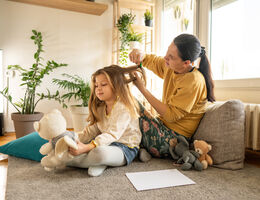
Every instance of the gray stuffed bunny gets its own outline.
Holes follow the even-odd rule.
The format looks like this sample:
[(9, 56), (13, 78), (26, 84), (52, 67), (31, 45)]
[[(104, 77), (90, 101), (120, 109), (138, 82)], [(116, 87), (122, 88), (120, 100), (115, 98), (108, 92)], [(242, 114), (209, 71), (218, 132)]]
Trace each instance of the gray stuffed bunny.
[(181, 136), (176, 136), (178, 137), (173, 139), (175, 140), (174, 145), (173, 145), (169, 147), (169, 151), (171, 155), (174, 160), (177, 160), (178, 165), (179, 164), (183, 163), (181, 169), (184, 170), (188, 170), (193, 168), (199, 171), (201, 171), (203, 170), (203, 166), (201, 162), (198, 160), (199, 156), (200, 156), (198, 152), (189, 149), (189, 144), (185, 137)]

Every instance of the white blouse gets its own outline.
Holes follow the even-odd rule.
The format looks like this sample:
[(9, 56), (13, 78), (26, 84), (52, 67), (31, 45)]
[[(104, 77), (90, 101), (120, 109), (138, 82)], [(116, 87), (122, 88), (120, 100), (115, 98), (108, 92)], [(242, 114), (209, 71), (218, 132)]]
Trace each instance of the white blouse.
[(99, 107), (97, 111), (100, 117), (100, 121), (95, 124), (86, 127), (83, 131), (78, 133), (80, 141), (84, 143), (89, 143), (92, 139), (97, 146), (102, 145), (108, 145), (114, 142), (118, 142), (124, 144), (129, 147), (133, 148), (134, 147), (139, 147), (140, 142), (142, 137), (139, 126), (139, 121), (138, 116), (134, 117), (131, 116), (130, 112), (126, 106), (121, 102), (117, 101), (114, 105), (109, 115), (106, 115), (106, 105)]

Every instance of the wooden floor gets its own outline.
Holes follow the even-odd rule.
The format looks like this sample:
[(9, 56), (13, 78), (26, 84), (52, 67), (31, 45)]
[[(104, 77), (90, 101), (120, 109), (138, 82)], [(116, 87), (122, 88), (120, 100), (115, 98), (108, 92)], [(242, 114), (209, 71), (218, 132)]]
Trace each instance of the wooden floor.
[[(8, 156), (3, 154), (0, 154), (0, 200), (4, 200), (5, 199), (6, 183), (7, 174), (8, 164)], [(0, 136), (0, 146), (5, 144), (12, 140), (16, 139), (15, 133), (8, 133), (3, 136)]]
[[(0, 154), (0, 200), (5, 200), (6, 182), (8, 166), (8, 156), (3, 154)], [(245, 162), (251, 164), (252, 164), (260, 168), (260, 152), (258, 151), (252, 151), (248, 149), (247, 149), (245, 153)], [(0, 146), (5, 144), (12, 140), (16, 139), (15, 133), (7, 133), (3, 136), (0, 136)]]
[(251, 164), (252, 164), (260, 168), (260, 151), (254, 151), (247, 149), (246, 148), (245, 155), (245, 162)]

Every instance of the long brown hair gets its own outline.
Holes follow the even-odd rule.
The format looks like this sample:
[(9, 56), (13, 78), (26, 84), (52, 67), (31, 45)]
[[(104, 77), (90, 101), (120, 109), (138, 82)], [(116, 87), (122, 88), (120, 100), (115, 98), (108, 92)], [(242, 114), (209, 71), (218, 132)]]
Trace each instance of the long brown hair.
[(132, 74), (132, 72), (137, 71), (138, 71), (142, 74), (142, 78), (146, 84), (146, 78), (144, 69), (137, 66), (133, 66), (124, 68), (117, 65), (111, 65), (98, 70), (92, 75), (91, 82), (91, 93), (88, 106), (89, 108), (89, 117), (88, 115), (87, 121), (89, 122), (89, 126), (94, 124), (101, 120), (100, 119), (100, 118), (97, 111), (98, 107), (99, 107), (105, 103), (105, 102), (98, 99), (95, 93), (95, 86), (96, 76), (103, 74), (105, 75), (113, 91), (113, 92), (128, 109), (132, 116), (137, 116), (137, 112), (139, 111), (139, 107), (135, 99), (130, 91), (130, 89), (128, 83), (130, 83), (135, 80), (135, 78)]

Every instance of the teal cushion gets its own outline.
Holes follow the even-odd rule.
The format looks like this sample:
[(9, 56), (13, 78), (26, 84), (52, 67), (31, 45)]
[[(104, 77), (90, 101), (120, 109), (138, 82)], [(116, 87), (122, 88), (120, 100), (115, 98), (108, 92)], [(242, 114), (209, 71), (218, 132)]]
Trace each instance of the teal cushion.
[(39, 162), (42, 158), (43, 156), (39, 151), (39, 150), (43, 144), (47, 143), (48, 141), (42, 138), (41, 138), (37, 132), (32, 132), (32, 133), (12, 141), (4, 145), (0, 146), (0, 153), (6, 154), (17, 157), (37, 161)]

